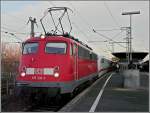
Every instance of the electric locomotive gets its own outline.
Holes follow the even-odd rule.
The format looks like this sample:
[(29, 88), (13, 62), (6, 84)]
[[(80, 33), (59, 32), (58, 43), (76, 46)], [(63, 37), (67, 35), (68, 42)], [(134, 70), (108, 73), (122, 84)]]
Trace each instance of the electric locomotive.
[[(45, 33), (45, 35), (42, 35), (38, 37), (32, 37), (24, 42), (22, 48), (22, 54), (19, 67), (19, 74), (17, 78), (16, 86), (18, 90), (18, 94), (22, 94), (24, 95), (26, 94), (33, 97), (46, 95), (49, 97), (60, 97), (61, 94), (71, 94), (82, 84), (88, 81), (90, 81), (98, 77), (97, 62), (97, 54), (93, 52), (93, 50), (87, 45), (76, 39), (70, 35), (71, 29), (69, 33), (64, 33), (64, 29), (61, 21), (63, 17), (67, 11), (68, 8), (64, 7), (52, 7), (54, 8), (49, 8), (45, 14), (49, 13), (50, 13), (52, 18), (52, 11), (63, 11), (63, 14), (58, 18), (59, 22), (58, 24), (54, 23), (55, 27), (55, 28), (52, 33), (46, 32), (45, 28), (43, 24), (43, 20), (46, 15), (44, 15), (42, 19), (40, 20)], [(56, 31), (61, 32), (58, 29), (59, 24), (62, 29), (62, 34), (58, 34)], [(68, 18), (69, 20), (69, 15)]]
[(44, 36), (40, 37), (34, 37), (29, 39), (23, 43), (22, 57), (21, 58), (19, 69), (19, 75), (17, 78), (17, 87), (21, 89), (22, 91), (32, 93), (39, 92), (45, 92), (50, 96), (56, 96), (57, 94), (72, 93), (78, 86), (87, 81), (89, 81), (97, 77), (98, 73), (97, 66), (97, 56), (89, 47), (82, 44), (72, 39), (61, 36), (49, 36), (45, 37)]

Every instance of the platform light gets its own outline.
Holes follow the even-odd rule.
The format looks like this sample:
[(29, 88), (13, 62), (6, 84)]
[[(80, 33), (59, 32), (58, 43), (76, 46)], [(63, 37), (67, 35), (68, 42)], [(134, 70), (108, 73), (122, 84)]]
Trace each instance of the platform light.
[(129, 15), (136, 14), (140, 14), (140, 11), (133, 11), (131, 12), (123, 12), (122, 15)]

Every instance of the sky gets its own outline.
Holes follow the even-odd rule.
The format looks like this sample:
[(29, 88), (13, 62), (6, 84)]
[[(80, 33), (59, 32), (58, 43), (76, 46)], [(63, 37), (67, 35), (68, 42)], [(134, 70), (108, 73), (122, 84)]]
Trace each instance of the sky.
[[(94, 51), (103, 56), (110, 58), (112, 57), (111, 53), (113, 49), (111, 45), (111, 41), (107, 38), (113, 39), (114, 41), (125, 42), (126, 32), (119, 29), (122, 27), (129, 27), (129, 16), (122, 15), (122, 12), (135, 11), (140, 11), (140, 14), (132, 16), (132, 45), (133, 51), (145, 51), (149, 52), (149, 1), (1, 1), (1, 40), (7, 42), (7, 41), (12, 42), (21, 41), (17, 39), (25, 40), (29, 38), (30, 32), (30, 24), (27, 25), (27, 22), (30, 16), (36, 18), (37, 20), (38, 27), (35, 26), (35, 32), (44, 33), (39, 20), (42, 18), (44, 11), (48, 8), (56, 6), (63, 7), (68, 7), (72, 9), (73, 13), (69, 12), (70, 19), (73, 27), (71, 34), (72, 35), (88, 45), (94, 49)], [(126, 51), (126, 49), (117, 44), (114, 44), (114, 52)], [(48, 25), (46, 26), (51, 25), (50, 21), (51, 21), (50, 17), (47, 17), (48, 21), (44, 22)], [(98, 32), (96, 33), (92, 32), (94, 28)], [(88, 41), (97, 41), (93, 43), (88, 43)], [(124, 46), (126, 46), (126, 43), (120, 43)], [(15, 36), (8, 34), (12, 32)], [(68, 26), (67, 22), (63, 25)], [(9, 33), (4, 33), (8, 31)]]

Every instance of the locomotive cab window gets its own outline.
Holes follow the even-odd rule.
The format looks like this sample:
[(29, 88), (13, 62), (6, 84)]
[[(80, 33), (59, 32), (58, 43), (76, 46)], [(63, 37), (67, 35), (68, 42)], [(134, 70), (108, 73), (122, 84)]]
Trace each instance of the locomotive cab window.
[(76, 54), (77, 45), (75, 43), (73, 46), (73, 55), (76, 56), (77, 52)]
[(66, 52), (67, 44), (62, 42), (50, 42), (46, 44), (45, 51), (46, 53), (57, 54), (65, 54)]
[(73, 48), (71, 43), (70, 46), (70, 55), (73, 56)]
[(38, 47), (38, 43), (25, 43), (23, 46), (23, 54), (30, 54), (37, 53)]

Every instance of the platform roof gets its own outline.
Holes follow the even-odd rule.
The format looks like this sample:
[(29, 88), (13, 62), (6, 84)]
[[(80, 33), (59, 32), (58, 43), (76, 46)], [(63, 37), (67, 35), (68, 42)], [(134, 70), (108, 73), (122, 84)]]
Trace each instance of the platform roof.
[[(132, 55), (133, 61), (137, 61), (142, 60), (148, 55), (148, 52), (133, 52)], [(113, 52), (112, 55), (115, 55), (113, 56), (120, 58), (118, 59), (122, 60), (126, 59), (126, 52)]]

